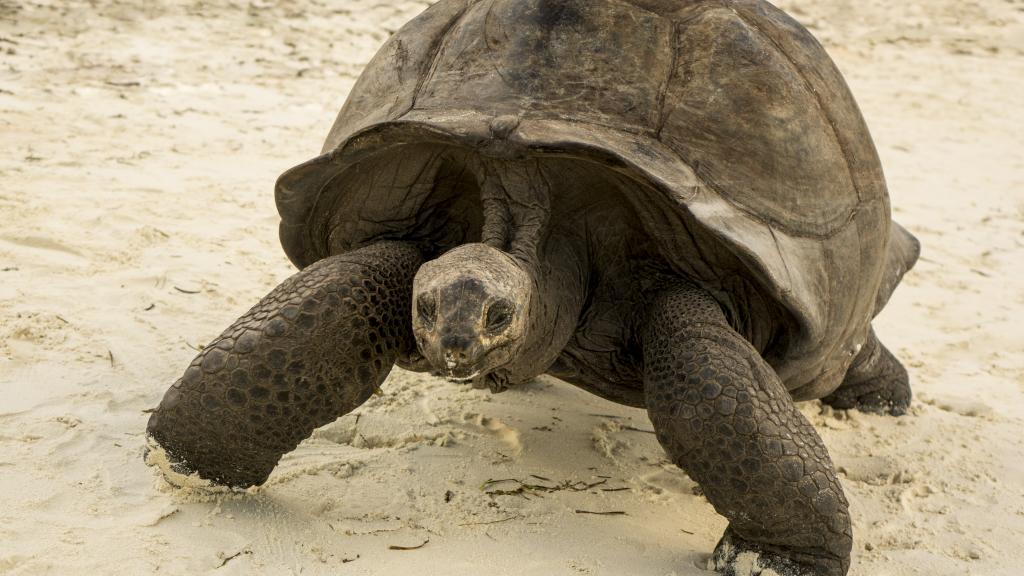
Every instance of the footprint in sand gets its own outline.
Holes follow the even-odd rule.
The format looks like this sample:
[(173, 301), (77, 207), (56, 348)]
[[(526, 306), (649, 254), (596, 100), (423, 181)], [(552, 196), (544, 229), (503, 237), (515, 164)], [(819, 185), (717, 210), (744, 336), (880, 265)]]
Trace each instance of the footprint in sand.
[(941, 410), (961, 415), (961, 416), (985, 419), (990, 420), (995, 416), (994, 410), (986, 404), (977, 400), (957, 397), (937, 397), (937, 398), (922, 396), (921, 399), (925, 404), (931, 405)]
[(6, 243), (22, 248), (21, 253), (27, 248), (32, 253), (46, 259), (56, 259), (55, 264), (78, 264), (85, 261), (85, 257), (80, 251), (49, 238), (32, 236), (20, 237), (10, 237), (4, 236), (0, 238), (0, 243)]
[(689, 478), (681, 469), (674, 468), (663, 468), (647, 474), (640, 475), (639, 480), (647, 489), (656, 494), (665, 494), (694, 495), (699, 493), (699, 488), (696, 482)]
[(359, 418), (350, 419), (344, 418), (337, 422), (314, 431), (311, 438), (365, 450), (395, 448), (402, 448), (413, 445), (430, 443), (442, 446), (460, 438), (446, 430), (431, 430), (420, 432), (408, 429), (400, 422), (384, 418), (368, 421), (364, 420), (361, 427)]
[(517, 456), (521, 454), (523, 447), (519, 430), (507, 425), (500, 419), (475, 413), (467, 413), (463, 415), (463, 420), (474, 427), (481, 429), (498, 439), (502, 443), (511, 451), (513, 456)]
[(912, 481), (912, 475), (902, 467), (896, 459), (885, 456), (857, 456), (844, 458), (837, 462), (837, 471), (842, 474), (849, 480), (877, 486), (906, 483)]

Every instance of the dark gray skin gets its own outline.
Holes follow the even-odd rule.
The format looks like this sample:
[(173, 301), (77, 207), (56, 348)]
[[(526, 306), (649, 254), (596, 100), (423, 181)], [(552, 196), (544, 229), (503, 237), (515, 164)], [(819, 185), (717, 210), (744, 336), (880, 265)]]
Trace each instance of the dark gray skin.
[(172, 482), (182, 473), (234, 488), (262, 484), (280, 458), (316, 429), (359, 406), (381, 385), (394, 365), (500, 391), (545, 372), (615, 402), (646, 409), (668, 457), (700, 484), (709, 502), (731, 523), (711, 558), (715, 570), (734, 575), (745, 551), (759, 554), (759, 567), (786, 576), (845, 576), (853, 539), (848, 505), (825, 447), (794, 402), (818, 398), (837, 408), (901, 415), (912, 399), (906, 371), (876, 337), (869, 324), (918, 257), (918, 242), (891, 219), (885, 182), (869, 133), (841, 76), (818, 43), (800, 25), (761, 0), (441, 0), (391, 38), (363, 74), (327, 138), (323, 155), (282, 174), (276, 189), (283, 247), (300, 269), (202, 351), (166, 395), (148, 423), (153, 458)]

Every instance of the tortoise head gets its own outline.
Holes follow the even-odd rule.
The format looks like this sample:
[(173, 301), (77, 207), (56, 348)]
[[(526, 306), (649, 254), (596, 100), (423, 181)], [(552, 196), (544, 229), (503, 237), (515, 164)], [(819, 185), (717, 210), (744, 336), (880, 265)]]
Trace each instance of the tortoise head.
[(531, 277), (520, 262), (502, 251), (482, 244), (475, 243), (462, 245), (421, 266), (415, 277), (413, 287), (413, 329), (420, 352), (435, 369), (451, 380), (470, 381), (485, 376), (515, 359), (524, 342), (530, 303), (534, 289)]

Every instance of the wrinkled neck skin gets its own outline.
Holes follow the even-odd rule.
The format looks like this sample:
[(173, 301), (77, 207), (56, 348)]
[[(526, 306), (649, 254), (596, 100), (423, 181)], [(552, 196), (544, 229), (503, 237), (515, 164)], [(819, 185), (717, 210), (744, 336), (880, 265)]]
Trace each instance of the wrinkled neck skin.
[(517, 356), (504, 369), (496, 370), (487, 384), (493, 389), (527, 381), (545, 372), (558, 357), (576, 329), (585, 297), (585, 244), (581, 238), (551, 222), (551, 184), (538, 160), (485, 160), (483, 164), (481, 190), (485, 217), (481, 242), (510, 254), (529, 276), (533, 283), (528, 322), (523, 333), (523, 343)]
[(523, 334), (523, 344), (517, 356), (503, 369), (498, 370), (486, 384), (494, 389), (493, 384), (511, 385), (528, 381), (546, 372), (559, 356), (575, 331), (583, 305), (585, 280), (583, 256), (584, 252), (573, 240), (556, 235), (548, 235), (540, 240), (535, 262), (520, 261), (532, 279), (534, 288), (529, 307), (529, 318)]

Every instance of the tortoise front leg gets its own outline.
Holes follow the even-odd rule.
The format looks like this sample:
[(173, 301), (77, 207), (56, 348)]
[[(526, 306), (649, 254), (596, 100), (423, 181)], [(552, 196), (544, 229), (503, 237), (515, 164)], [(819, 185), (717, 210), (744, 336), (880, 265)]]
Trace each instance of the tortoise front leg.
[(769, 569), (786, 576), (843, 576), (848, 571), (852, 536), (848, 506), (821, 438), (794, 405), (774, 371), (767, 364), (756, 350), (728, 325), (720, 308), (706, 292), (686, 286), (660, 294), (649, 311), (643, 339), (646, 405), (659, 440), (673, 461), (699, 483), (712, 506), (731, 523), (711, 558), (714, 569), (733, 576), (749, 559), (746, 552), (759, 555), (753, 575)]
[(167, 393), (149, 420), (147, 435), (165, 452), (174, 472), (199, 475), (203, 479), (228, 486), (245, 487), (263, 483), (282, 456), (293, 449), (313, 431), (359, 406), (371, 396), (388, 375), (398, 356), (415, 351), (410, 319), (412, 280), (422, 260), (419, 251), (406, 243), (385, 242), (321, 260), (283, 282), (202, 351)]

